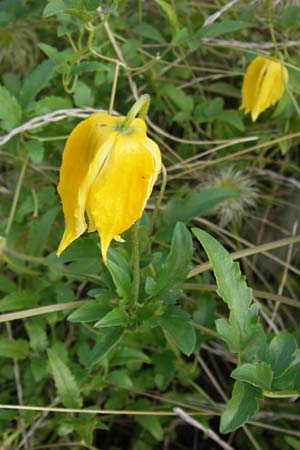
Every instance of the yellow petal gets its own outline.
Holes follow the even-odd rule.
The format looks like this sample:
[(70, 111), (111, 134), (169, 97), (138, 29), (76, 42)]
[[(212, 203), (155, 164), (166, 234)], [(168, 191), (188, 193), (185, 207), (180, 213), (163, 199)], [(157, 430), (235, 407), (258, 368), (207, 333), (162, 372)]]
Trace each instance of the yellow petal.
[[(64, 149), (59, 182), (57, 189), (61, 198), (66, 225), (65, 231), (57, 251), (58, 255), (74, 240), (84, 232), (86, 228), (85, 213), (87, 193), (107, 155), (109, 151), (109, 146), (103, 145), (109, 141), (113, 134), (113, 130), (117, 123), (121, 122), (125, 118), (119, 117), (113, 117), (105, 113), (96, 113), (78, 124), (69, 136)], [(110, 146), (113, 144), (109, 142)]]
[(246, 110), (244, 112), (251, 112), (252, 121), (256, 121), (259, 114), (279, 100), (284, 91), (284, 85), (288, 80), (288, 70), (280, 63), (264, 57), (257, 57), (252, 61), (247, 69), (242, 88), (242, 103), (241, 108)]
[(107, 261), (107, 250), (111, 240), (131, 227), (136, 220), (140, 218), (146, 203), (152, 191), (153, 187), (161, 168), (161, 157), (159, 148), (154, 142), (146, 136), (146, 127), (144, 121), (140, 119), (135, 119), (130, 127), (132, 131), (127, 136), (119, 132), (106, 160), (90, 188), (87, 201), (87, 207), (100, 236), (101, 240), (101, 249), (104, 261)]
[(263, 69), (266, 65), (267, 59), (263, 57), (257, 57), (252, 61), (248, 67), (243, 81), (242, 92), (242, 104), (241, 108), (245, 109), (245, 112), (250, 112), (254, 106), (259, 89), (260, 84), (260, 80), (263, 73)]
[(283, 76), (286, 84), (288, 77), (288, 73), (286, 68), (282, 66), (279, 62), (270, 61), (265, 68), (263, 77), (259, 91), (259, 93), (257, 96), (256, 101), (251, 113), (252, 120), (255, 121), (260, 113), (264, 111), (279, 100), (284, 92), (285, 86), (283, 80)]

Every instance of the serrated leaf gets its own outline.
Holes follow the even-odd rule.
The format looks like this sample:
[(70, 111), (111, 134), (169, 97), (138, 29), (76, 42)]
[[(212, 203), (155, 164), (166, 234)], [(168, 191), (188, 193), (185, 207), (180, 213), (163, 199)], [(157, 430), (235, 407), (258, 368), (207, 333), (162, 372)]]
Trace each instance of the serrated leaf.
[(5, 106), (0, 108), (0, 125), (3, 130), (8, 131), (13, 128), (20, 124), (22, 115), (22, 110), (18, 102), (14, 96), (4, 87), (0, 85), (0, 105)]
[(188, 315), (177, 307), (170, 307), (166, 312), (159, 320), (159, 323), (162, 328), (168, 335), (175, 344), (182, 352), (188, 356), (194, 351), (196, 343), (196, 334)]
[(67, 366), (61, 359), (55, 351), (48, 349), (48, 357), (50, 366), (55, 383), (58, 393), (60, 399), (64, 405), (68, 408), (82, 408), (82, 401), (77, 383), (73, 375), (70, 370)]
[(6, 358), (25, 359), (29, 350), (29, 346), (28, 342), (23, 339), (0, 339), (0, 357)]
[(12, 292), (4, 297), (0, 301), (0, 313), (11, 311), (16, 311), (32, 307), (36, 305), (39, 299), (39, 295), (37, 292), (29, 290), (23, 290), (19, 291), (15, 290), (17, 291)]
[(233, 388), (232, 396), (227, 404), (224, 412), (222, 415), (220, 425), (220, 432), (225, 434), (233, 431), (240, 427), (247, 422), (247, 420), (257, 412), (258, 408), (258, 403), (257, 399), (261, 397), (261, 390), (246, 383), (243, 383), (239, 381), (236, 381)]
[(119, 326), (125, 327), (129, 321), (129, 317), (126, 311), (124, 306), (120, 306), (113, 309), (113, 310), (109, 312), (97, 322), (94, 326), (96, 328), (114, 327)]
[(101, 360), (105, 356), (118, 344), (122, 337), (124, 332), (124, 328), (120, 327), (116, 327), (111, 330), (109, 329), (100, 342), (96, 343), (90, 355), (90, 364), (95, 364)]
[(192, 230), (204, 248), (212, 265), (216, 279), (218, 288), (217, 293), (227, 304), (230, 311), (228, 322), (226, 319), (220, 319), (216, 321), (217, 330), (221, 336), (227, 343), (231, 351), (236, 352), (240, 352), (244, 350), (258, 332), (263, 335), (262, 327), (259, 322), (258, 314), (256, 305), (252, 303), (251, 289), (247, 285), (244, 278), (241, 274), (238, 263), (233, 262), (230, 255), (217, 240), (204, 231), (196, 228)]
[(172, 239), (171, 248), (170, 252), (165, 262), (157, 273), (153, 282), (151, 282), (149, 278), (146, 287), (147, 293), (153, 296), (155, 295), (167, 293), (169, 289), (174, 289), (176, 285), (184, 280), (189, 270), (189, 266), (193, 251), (191, 235), (183, 223), (178, 222), (175, 227)]
[(265, 362), (257, 362), (253, 363), (245, 363), (233, 370), (230, 376), (235, 379), (244, 382), (248, 383), (256, 387), (267, 390), (270, 390), (272, 385), (273, 373), (271, 366)]

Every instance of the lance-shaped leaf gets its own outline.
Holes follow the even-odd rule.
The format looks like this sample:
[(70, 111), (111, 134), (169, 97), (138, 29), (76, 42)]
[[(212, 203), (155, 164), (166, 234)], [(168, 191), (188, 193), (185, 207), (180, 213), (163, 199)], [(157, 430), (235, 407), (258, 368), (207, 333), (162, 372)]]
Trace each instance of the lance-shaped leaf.
[(171, 248), (170, 252), (165, 262), (157, 273), (154, 279), (148, 278), (146, 284), (146, 292), (151, 295), (165, 294), (170, 290), (176, 287), (176, 285), (184, 280), (189, 270), (189, 266), (193, 251), (191, 235), (186, 227), (183, 223), (178, 222), (175, 227), (172, 239)]
[[(247, 285), (244, 278), (241, 274), (238, 263), (233, 262), (230, 255), (217, 240), (204, 231), (199, 229), (193, 229), (194, 234), (203, 246), (212, 265), (216, 279), (218, 288), (217, 292), (227, 304), (230, 311), (229, 319), (220, 319), (216, 321), (217, 330), (221, 336), (226, 342), (230, 350), (234, 352), (238, 352), (245, 351), (248, 345), (257, 352), (262, 353), (265, 346), (265, 340), (263, 331), (260, 324), (256, 305), (252, 303), (251, 290)], [(258, 336), (261, 342), (261, 348), (255, 344)]]
[(48, 357), (51, 370), (60, 399), (64, 405), (68, 408), (82, 408), (82, 401), (77, 383), (73, 375), (70, 370), (66, 365), (61, 359), (55, 351), (48, 349)]

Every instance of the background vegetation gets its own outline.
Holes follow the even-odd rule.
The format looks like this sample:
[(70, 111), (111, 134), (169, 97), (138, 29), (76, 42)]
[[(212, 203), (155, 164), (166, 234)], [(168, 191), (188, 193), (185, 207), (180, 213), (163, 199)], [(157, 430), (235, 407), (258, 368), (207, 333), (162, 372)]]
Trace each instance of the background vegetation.
[[(299, 140), (300, 136), (299, 81), (300, 6), (298, 1), (215, 1), (168, 0), (99, 2), (94, 0), (3, 0), (0, 5), (0, 192), (1, 238), (0, 315), (0, 429), (2, 450), (58, 448), (121, 450), (182, 449), (300, 449), (299, 414), (299, 261)], [(124, 244), (113, 244), (110, 256), (112, 263), (109, 270), (102, 264), (96, 233), (83, 236), (58, 258), (54, 255), (65, 226), (56, 187), (64, 142), (74, 126), (94, 110), (103, 109), (125, 114), (139, 94), (150, 93), (149, 135), (159, 144), (167, 171), (167, 184), (158, 215), (154, 213), (162, 179), (158, 182), (139, 227), (143, 307), (131, 318), (122, 306), (131, 293), (130, 236)], [(241, 264), (260, 316), (259, 338), (251, 350), (233, 347), (234, 341), (221, 339), (220, 320), (228, 317), (228, 310), (218, 295), (205, 252), (197, 239), (193, 239), (183, 224), (208, 230)], [(240, 109), (242, 80), (248, 63), (258, 54), (283, 60), (289, 72), (289, 83), (279, 103), (262, 114), (255, 124)], [(240, 410), (231, 404), (229, 411), (235, 421), (219, 431), (220, 418), (231, 395), (234, 378), (252, 390)], [(255, 372), (230, 372), (241, 363), (259, 364), (258, 348), (269, 345), (270, 353)], [(221, 256), (222, 248), (208, 240), (206, 250), (217, 275), (219, 270), (210, 253)], [(187, 423), (174, 406), (192, 414), (208, 434)], [(248, 292), (242, 282), (239, 318), (248, 307)], [(233, 327), (235, 307), (228, 303)], [(5, 409), (4, 405), (20, 406), (18, 410)], [(261, 390), (272, 391), (274, 395), (260, 395)], [(92, 410), (108, 410), (102, 416)]]

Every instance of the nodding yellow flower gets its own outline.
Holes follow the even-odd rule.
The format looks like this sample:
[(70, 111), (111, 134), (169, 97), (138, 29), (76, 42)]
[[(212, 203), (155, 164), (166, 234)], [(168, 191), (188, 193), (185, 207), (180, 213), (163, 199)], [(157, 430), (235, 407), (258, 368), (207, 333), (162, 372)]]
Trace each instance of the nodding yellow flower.
[(144, 120), (140, 118), (133, 118), (125, 131), (122, 127), (125, 117), (112, 116), (104, 112), (99, 112), (80, 122), (71, 133), (64, 148), (58, 190), (62, 203), (66, 226), (57, 253), (58, 257), (69, 244), (79, 237), (87, 228), (85, 213), (89, 223), (88, 232), (98, 231), (101, 240), (101, 250), (104, 262), (107, 262), (107, 251), (112, 239), (123, 241), (119, 235), (131, 227), (141, 216), (159, 173), (161, 169), (161, 155), (158, 145), (146, 135), (146, 125)]
[(251, 112), (252, 121), (255, 122), (258, 116), (264, 111), (280, 99), (285, 89), (285, 85), (288, 81), (288, 72), (282, 63), (263, 57), (258, 56), (252, 61), (248, 67), (243, 81), (242, 92), (242, 103), (241, 108), (245, 110), (246, 113)]

